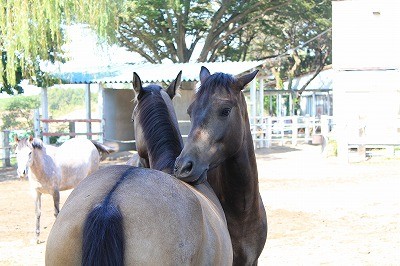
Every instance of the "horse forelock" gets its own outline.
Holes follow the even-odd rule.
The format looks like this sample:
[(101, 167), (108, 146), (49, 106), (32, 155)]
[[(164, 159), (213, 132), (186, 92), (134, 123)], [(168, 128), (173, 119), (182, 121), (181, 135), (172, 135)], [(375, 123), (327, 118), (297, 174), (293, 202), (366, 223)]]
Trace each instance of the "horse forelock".
[(217, 72), (207, 78), (207, 80), (202, 84), (201, 85), (197, 93), (196, 94), (196, 98), (200, 98), (204, 96), (204, 95), (208, 95), (210, 96), (214, 94), (219, 92), (220, 88), (224, 88), (228, 95), (232, 94), (231, 86), (238, 80), (233, 76), (225, 73)]
[(158, 170), (162, 170), (168, 167), (172, 168), (176, 158), (182, 149), (182, 145), (180, 139), (180, 134), (175, 127), (169, 113), (168, 108), (161, 94), (159, 89), (152, 89), (147, 86), (145, 92), (138, 103), (138, 108), (139, 112), (138, 117), (149, 150), (149, 154), (153, 159), (152, 161), (156, 164), (151, 167)]
[(31, 144), (33, 149), (37, 149), (42, 150), (43, 148), (43, 143), (40, 139), (34, 138)]

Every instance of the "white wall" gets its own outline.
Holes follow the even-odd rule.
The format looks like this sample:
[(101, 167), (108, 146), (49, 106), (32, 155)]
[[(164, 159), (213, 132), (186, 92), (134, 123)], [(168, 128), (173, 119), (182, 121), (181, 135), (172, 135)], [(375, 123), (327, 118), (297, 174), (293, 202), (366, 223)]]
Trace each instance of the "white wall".
[[(334, 100), (334, 115), (338, 133), (339, 155), (347, 154), (347, 144), (359, 141), (369, 144), (400, 143), (400, 140), (396, 124), (400, 114), (400, 74), (399, 70), (400, 62), (398, 50), (400, 46), (400, 4), (395, 1), (333, 1), (333, 12), (332, 16), (333, 28), (333, 58), (334, 80), (333, 86)], [(365, 133), (363, 137), (359, 137), (359, 127), (365, 127)]]
[(333, 23), (333, 45), (334, 69), (343, 69), (390, 68), (399, 68), (400, 64), (399, 55), (397, 51), (400, 46), (400, 2), (396, 0), (352, 0), (348, 1), (332, 1)]

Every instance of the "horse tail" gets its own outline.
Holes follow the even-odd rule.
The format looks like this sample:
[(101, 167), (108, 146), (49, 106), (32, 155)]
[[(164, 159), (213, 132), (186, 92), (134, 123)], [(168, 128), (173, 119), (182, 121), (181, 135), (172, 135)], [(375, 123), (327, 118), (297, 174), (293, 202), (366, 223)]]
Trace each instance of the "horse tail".
[(114, 149), (103, 144), (99, 142), (92, 140), (91, 141), (94, 145), (98, 151), (101, 156), (101, 160), (102, 160), (106, 157), (102, 155), (104, 154), (109, 154), (115, 152), (115, 150)]
[(112, 203), (111, 197), (116, 189), (126, 177), (130, 175), (132, 168), (129, 168), (119, 179), (105, 198), (102, 203), (94, 207), (92, 211), (88, 215), (84, 225), (83, 231), (82, 254), (82, 265), (86, 266), (101, 265), (124, 265), (124, 241), (123, 218), (119, 207)]
[(122, 221), (122, 216), (118, 207), (111, 204), (106, 205), (102, 204), (95, 207), (89, 214), (84, 225), (82, 249), (82, 265), (86, 266), (101, 265), (123, 265), (124, 249), (124, 239)]

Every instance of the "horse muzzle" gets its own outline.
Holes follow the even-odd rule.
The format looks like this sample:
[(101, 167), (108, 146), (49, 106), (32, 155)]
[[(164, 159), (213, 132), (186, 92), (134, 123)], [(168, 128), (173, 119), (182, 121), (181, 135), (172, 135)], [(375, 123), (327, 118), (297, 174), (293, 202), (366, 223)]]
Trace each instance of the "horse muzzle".
[(196, 167), (196, 166), (193, 160), (187, 159), (183, 157), (178, 157), (175, 163), (174, 170), (174, 176), (183, 181), (190, 184), (195, 185), (200, 184), (206, 181), (207, 177), (207, 175), (208, 167)]
[(22, 169), (17, 169), (17, 174), (20, 179), (24, 179), (28, 176), (27, 175), (28, 170), (26, 169), (24, 169), (20, 170)]

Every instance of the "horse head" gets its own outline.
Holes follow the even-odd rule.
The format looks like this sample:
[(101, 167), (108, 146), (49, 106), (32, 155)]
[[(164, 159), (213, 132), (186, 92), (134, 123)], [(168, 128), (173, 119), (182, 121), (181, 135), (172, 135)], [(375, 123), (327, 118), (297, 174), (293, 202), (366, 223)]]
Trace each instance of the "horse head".
[(136, 148), (140, 157), (144, 159), (149, 167), (159, 170), (164, 170), (170, 158), (163, 161), (161, 157), (167, 158), (171, 156), (171, 152), (176, 153), (173, 159), (174, 161), (182, 148), (183, 144), (172, 102), (181, 81), (181, 73), (180, 71), (175, 80), (171, 83), (167, 89), (163, 89), (161, 86), (153, 84), (143, 87), (142, 82), (137, 73), (133, 73), (133, 86), (137, 95), (136, 100), (136, 105), (132, 114), (132, 120), (134, 124), (134, 128), (136, 144)]
[(18, 136), (14, 136), (14, 140), (16, 144), (15, 152), (17, 160), (17, 175), (22, 179), (27, 177), (31, 154), (33, 148), (32, 145), (33, 137), (31, 136), (28, 138), (18, 138)]
[(176, 176), (184, 181), (192, 183), (200, 183), (205, 181), (207, 172), (209, 170), (216, 167), (228, 158), (234, 156), (241, 146), (244, 141), (246, 129), (246, 125), (245, 121), (248, 120), (247, 108), (242, 90), (257, 74), (257, 70), (249, 74), (237, 78), (231, 75), (223, 73), (215, 73), (212, 76), (207, 68), (202, 67), (200, 74), (201, 85), (193, 101), (188, 110), (192, 125), (187, 141), (180, 155), (176, 160), (174, 171)]

